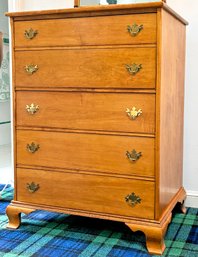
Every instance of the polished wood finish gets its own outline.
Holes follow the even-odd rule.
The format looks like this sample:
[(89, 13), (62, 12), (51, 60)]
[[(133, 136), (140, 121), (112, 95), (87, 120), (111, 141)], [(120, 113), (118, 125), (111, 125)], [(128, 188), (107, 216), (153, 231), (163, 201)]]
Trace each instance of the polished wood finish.
[(11, 229), (15, 229), (19, 227), (21, 223), (21, 213), (28, 214), (36, 210), (34, 209), (29, 208), (25, 207), (27, 208), (20, 207), (20, 208), (10, 205), (6, 208), (6, 213), (9, 219), (9, 224), (8, 222), (7, 228)]
[[(103, 135), (86, 134), (47, 132), (41, 131), (17, 130), (17, 165), (23, 165), (51, 167), (58, 168), (64, 168), (80, 170), (97, 171), (109, 173), (125, 174), (130, 175), (135, 174), (139, 176), (147, 176), (149, 177), (154, 176), (154, 142), (153, 138), (130, 137)], [(126, 153), (127, 151), (131, 152), (134, 148), (138, 152), (142, 152), (142, 155), (139, 160), (132, 162), (127, 159)], [(33, 142), (40, 145), (39, 150), (33, 154), (27, 151), (26, 146), (29, 142), (30, 145)]]
[[(155, 134), (155, 94), (110, 93), (97, 93), (75, 92), (44, 92), (34, 91), (28, 92), (24, 91), (20, 91), (16, 93), (17, 111), (17, 126), (44, 127), (89, 130), (111, 131), (126, 132), (133, 132)], [(138, 109), (142, 109), (142, 114), (134, 120), (129, 118), (126, 112), (126, 108), (132, 109), (132, 107), (136, 107)], [(40, 106), (38, 112), (33, 115), (29, 114), (26, 110), (26, 105), (33, 103)]]
[(159, 10), (163, 9), (167, 12), (171, 14), (174, 18), (178, 20), (185, 25), (188, 25), (188, 22), (166, 4), (162, 2), (148, 2), (146, 3), (125, 4), (113, 5), (107, 5), (85, 6), (80, 8), (72, 9), (74, 8), (67, 9), (51, 10), (33, 11), (21, 12), (17, 12), (7, 13), (6, 15), (11, 17), (15, 19), (15, 21), (24, 20), (22, 21), (29, 20), (41, 19), (46, 18), (44, 19), (54, 18), (54, 19), (63, 17), (68, 18), (80, 17), (105, 16), (120, 14), (132, 14), (151, 13), (155, 13)]
[[(47, 87), (91, 88), (155, 88), (155, 62), (156, 50), (152, 47), (139, 48), (129, 47), (115, 47), (102, 48), (70, 48), (63, 50), (17, 51), (15, 52), (16, 68), (16, 87), (28, 87), (37, 88), (42, 87), (49, 88)], [(131, 75), (127, 70), (125, 66), (127, 64), (131, 65), (132, 63), (142, 64), (142, 69), (135, 75)], [(25, 71), (25, 66), (31, 64), (38, 65), (38, 71), (37, 71), (31, 75)]]
[[(125, 178), (115, 178), (112, 176), (103, 176), (86, 174), (58, 172), (51, 172), (39, 170), (25, 169), (17, 169), (18, 192), (17, 196), (17, 200), (21, 202), (26, 202), (32, 204), (50, 205), (60, 207), (65, 207), (71, 209), (75, 209), (93, 212), (102, 212), (108, 214), (126, 216), (131, 216), (152, 219), (154, 218), (154, 183), (149, 181), (141, 181)], [(126, 202), (125, 197), (133, 192), (142, 199), (141, 203), (133, 207)], [(34, 193), (30, 193), (26, 188), (26, 184), (33, 181), (41, 187)], [(147, 191), (142, 191), (142, 187), (147, 188)]]
[[(158, 162), (159, 176), (159, 213), (156, 214), (160, 216), (163, 212), (167, 205), (182, 185), (183, 153), (183, 127), (184, 105), (184, 79), (185, 57), (185, 27), (177, 20), (168, 13), (162, 10), (161, 11), (161, 20), (162, 24), (161, 41), (162, 42), (160, 60), (161, 58), (161, 70), (160, 68), (161, 75), (159, 83), (160, 90), (158, 95), (160, 103), (159, 104), (159, 111), (157, 115), (157, 136), (159, 139), (157, 148), (160, 150), (157, 152), (159, 163)], [(172, 47), (167, 47), (168, 43)]]
[(26, 208), (33, 209), (31, 208), (45, 210), (55, 212), (59, 212), (69, 214), (79, 215), (88, 217), (97, 218), (99, 217), (103, 219), (110, 220), (119, 221), (127, 223), (136, 223), (134, 222), (144, 225), (142, 224), (153, 226), (159, 226), (159, 224), (163, 224), (171, 213), (173, 208), (179, 200), (179, 199), (183, 199), (184, 200), (186, 196), (185, 191), (183, 188), (181, 188), (169, 205), (167, 209), (167, 211), (160, 220), (152, 220), (140, 218), (129, 216), (130, 217), (110, 214), (102, 213), (95, 213), (93, 212), (80, 210), (76, 209), (72, 209), (48, 205), (42, 205), (32, 204), (34, 203), (29, 204), (26, 202), (22, 202), (14, 200), (12, 202), (10, 205), (19, 208)]
[[(186, 194), (182, 184), (183, 86), (184, 82), (185, 30), (186, 21), (168, 7), (165, 3), (156, 2), (154, 3), (85, 7), (62, 10), (55, 10), (36, 12), (10, 13), (13, 37), (13, 80), (15, 159), (15, 198), (6, 211), (14, 229), (20, 225), (19, 215), (22, 211), (39, 209), (125, 222), (130, 229), (135, 231), (140, 230), (145, 233), (148, 251), (155, 254), (162, 254), (165, 248), (164, 237), (174, 207), (179, 203), (181, 211), (185, 213), (184, 202)], [(141, 32), (133, 38), (125, 26), (134, 24), (132, 22), (144, 23)], [(38, 34), (31, 40), (24, 39), (24, 30), (29, 28), (38, 29)], [(133, 121), (126, 115), (126, 108), (142, 109)], [(139, 72), (133, 75), (127, 71), (126, 65), (141, 64)], [(39, 110), (32, 115), (26, 112), (26, 105), (39, 104)], [(31, 75), (25, 73), (25, 65), (38, 65), (38, 70)], [(27, 189), (27, 183), (39, 184), (38, 190), (31, 194)], [(40, 145), (35, 153), (27, 152), (27, 145), (34, 143)], [(127, 204), (130, 198), (140, 201), (133, 207)], [(127, 159), (126, 151), (129, 151)], [(133, 148), (137, 151), (132, 153)]]
[[(89, 46), (96, 45), (119, 45), (151, 43), (156, 43), (156, 14), (138, 14), (133, 16), (129, 15), (124, 16), (122, 15), (99, 17), (92, 17), (71, 19), (46, 20), (19, 22), (15, 23), (15, 48), (26, 47), (32, 47), (39, 46), (37, 47), (56, 46), (76, 46), (85, 45)], [(128, 25), (132, 26), (135, 23), (139, 25), (143, 25), (143, 29), (136, 37), (132, 37), (127, 30)], [(24, 32), (30, 28), (37, 30), (38, 34), (31, 40), (25, 39)]]

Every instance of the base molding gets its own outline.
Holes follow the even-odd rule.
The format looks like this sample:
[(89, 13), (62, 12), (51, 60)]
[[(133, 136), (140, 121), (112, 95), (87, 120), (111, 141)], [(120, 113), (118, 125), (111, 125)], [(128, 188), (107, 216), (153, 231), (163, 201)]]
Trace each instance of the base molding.
[(126, 217), (120, 217), (115, 215), (101, 213), (85, 212), (77, 210), (70, 210), (63, 208), (58, 208), (51, 206), (46, 206), (32, 205), (16, 201), (12, 201), (10, 205), (6, 208), (6, 213), (9, 219), (9, 223), (7, 227), (11, 229), (15, 229), (19, 227), (21, 223), (21, 213), (28, 214), (38, 209), (42, 210), (58, 212), (69, 214), (73, 214), (81, 216), (91, 217), (96, 218), (112, 220), (124, 222), (131, 230), (135, 232), (137, 231), (141, 231), (145, 234), (146, 238), (146, 245), (149, 253), (161, 255), (165, 249), (164, 237), (167, 230), (168, 225), (171, 221), (172, 211), (177, 203), (179, 203), (181, 212), (185, 213), (185, 208), (183, 203), (186, 197), (186, 193), (184, 188), (180, 188), (180, 189), (173, 199), (169, 204), (159, 220), (151, 220), (141, 219), (133, 217), (132, 218)]
[(192, 191), (188, 190), (187, 192), (187, 196), (186, 201), (185, 203), (187, 207), (196, 208), (198, 208), (198, 191)]

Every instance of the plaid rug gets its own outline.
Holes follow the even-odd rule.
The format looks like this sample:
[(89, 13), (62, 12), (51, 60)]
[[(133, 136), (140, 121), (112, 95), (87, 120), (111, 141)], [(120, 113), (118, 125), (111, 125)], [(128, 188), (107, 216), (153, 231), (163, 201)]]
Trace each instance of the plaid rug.
[(4, 185), (0, 184), (0, 193), (2, 190), (2, 193), (0, 195), (0, 200), (7, 201), (11, 201), (13, 198), (13, 187), (12, 189), (11, 185)]
[[(5, 214), (5, 210), (13, 193), (13, 189), (9, 186), (5, 192), (4, 192), (0, 201), (0, 256), (8, 257), (21, 256), (26, 257), (30, 256), (37, 257), (94, 257), (147, 257), (152, 256), (147, 253), (144, 234), (140, 232), (133, 233), (129, 228), (122, 223), (76, 216), (42, 211), (37, 211), (28, 215), (23, 215), (22, 220), (22, 224), (18, 230), (9, 230), (5, 228), (7, 223), (7, 218)], [(169, 227), (165, 238), (165, 242), (167, 247), (163, 255), (165, 257), (198, 257), (198, 209), (189, 208), (186, 215), (180, 214), (174, 214), (173, 219)]]

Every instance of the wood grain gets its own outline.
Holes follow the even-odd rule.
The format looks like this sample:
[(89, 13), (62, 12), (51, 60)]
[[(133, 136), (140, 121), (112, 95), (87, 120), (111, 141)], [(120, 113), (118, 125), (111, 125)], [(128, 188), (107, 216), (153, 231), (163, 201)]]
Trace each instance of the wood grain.
[(158, 145), (157, 159), (159, 160), (157, 168), (159, 171), (159, 200), (160, 206), (158, 210), (158, 217), (160, 216), (170, 201), (182, 186), (182, 176), (183, 144), (183, 129), (184, 95), (184, 79), (185, 57), (185, 26), (167, 12), (162, 10), (161, 16), (162, 20), (161, 57), (161, 81), (158, 89), (160, 93), (158, 95), (160, 104), (159, 105), (159, 111), (157, 114), (157, 138), (159, 138)]
[[(72, 19), (44, 20), (15, 22), (15, 37), (16, 47), (55, 46), (67, 46), (90, 45), (109, 45), (154, 43), (156, 42), (156, 14), (154, 13), (148, 14), (120, 15), (101, 17), (89, 17)], [(139, 25), (143, 25), (143, 30), (136, 36), (133, 38), (127, 30), (128, 25), (132, 26), (135, 23)], [(31, 40), (26, 39), (23, 32), (31, 28), (38, 31), (36, 37)]]
[[(18, 187), (17, 200), (29, 203), (34, 203), (44, 205), (60, 206), (73, 209), (90, 210), (94, 212), (100, 212), (118, 215), (140, 217), (153, 219), (154, 215), (154, 184), (153, 182), (124, 179), (91, 175), (87, 175), (66, 173), (50, 172), (39, 170), (33, 170), (17, 169), (17, 180)], [(136, 205), (135, 207), (132, 207), (125, 201), (125, 197), (133, 192), (142, 199), (141, 203)], [(39, 190), (34, 193), (30, 193), (26, 188), (26, 183), (34, 182), (40, 186)], [(148, 190), (143, 190), (144, 187)]]
[(11, 60), (12, 71), (12, 75), (11, 73), (12, 78), (10, 86), (11, 88), (10, 87), (12, 97), (11, 100), (11, 125), (12, 143), (11, 141), (12, 146), (11, 155), (12, 153), (12, 158), (14, 173), (14, 189), (15, 187), (14, 194), (14, 199), (16, 199), (17, 186), (16, 183), (16, 132), (15, 128), (16, 124), (16, 111), (15, 113), (16, 107), (16, 96), (14, 88), (15, 88), (15, 54), (14, 50), (15, 46), (14, 33), (14, 21), (12, 18), (10, 19), (11, 37), (14, 40), (11, 40), (11, 50), (12, 48), (11, 54), (12, 62)]
[[(140, 4), (100, 6), (20, 13), (10, 13), (13, 37), (13, 78), (15, 161), (15, 199), (7, 210), (11, 228), (17, 228), (20, 224), (19, 213), (39, 209), (120, 221), (124, 222), (133, 230), (140, 230), (145, 233), (147, 240), (147, 248), (150, 253), (161, 254), (165, 250), (164, 237), (174, 206), (179, 202), (183, 206), (186, 193), (182, 185), (182, 174), (183, 94), (185, 50), (185, 27), (187, 22), (162, 2)], [(135, 106), (143, 110), (143, 114), (135, 122), (128, 119), (124, 109)], [(127, 31), (127, 26), (136, 22), (144, 25), (143, 30), (135, 37), (131, 37)], [(133, 208), (126, 203), (125, 197), (133, 192), (143, 200)], [(33, 116), (26, 114), (25, 105), (33, 103), (40, 105), (40, 110)], [(143, 153), (139, 160), (130, 163), (125, 152), (134, 150)], [(142, 65), (142, 69), (134, 76), (128, 73), (125, 66), (134, 63)], [(32, 40), (26, 40), (23, 31), (31, 27), (38, 30), (37, 36)], [(38, 65), (38, 71), (31, 76), (26, 73), (24, 67), (30, 64)], [(27, 183), (36, 182), (41, 187), (33, 194), (27, 191)], [(33, 154), (27, 151), (27, 145), (33, 142), (41, 147)]]
[[(44, 127), (88, 130), (129, 132), (148, 133), (152, 134), (155, 133), (155, 94), (130, 94), (102, 93), (66, 92), (68, 93), (58, 92), (45, 92), (33, 91), (29, 92), (23, 91), (17, 91), (17, 126)], [(142, 114), (134, 120), (130, 119), (127, 115), (126, 110), (127, 108), (131, 109), (134, 105), (138, 109), (142, 109)], [(26, 105), (33, 103), (39, 106), (39, 111), (33, 115), (29, 114), (25, 109)]]
[[(31, 87), (35, 88), (44, 87), (55, 87), (100, 88), (155, 88), (155, 63), (156, 52), (155, 48), (129, 48), (115, 48), (107, 49), (103, 48), (89, 49), (85, 49), (81, 48), (73, 50), (61, 50), (29, 51), (18, 51), (15, 53), (16, 63), (16, 87)], [(142, 69), (135, 75), (130, 75), (125, 66), (127, 64), (134, 64), (132, 63), (142, 64)], [(24, 67), (30, 64), (38, 65), (39, 69), (32, 75), (27, 74)]]
[[(90, 210), (87, 211), (78, 209), (71, 209), (59, 206), (60, 207), (49, 205), (43, 205), (35, 203), (30, 203), (18, 201), (14, 201), (9, 205), (18, 209), (18, 213), (19, 211), (20, 213), (22, 208), (34, 210), (38, 209), (52, 212), (56, 212), (68, 214), (77, 215), (93, 218), (101, 218), (101, 219), (117, 221), (121, 222), (125, 222), (127, 226), (132, 225), (133, 225), (132, 231), (135, 227), (133, 226), (136, 225), (146, 227), (146, 226), (153, 227), (163, 227), (165, 223), (167, 223), (171, 214), (172, 209), (176, 202), (180, 202), (184, 200), (186, 196), (186, 194), (183, 188), (175, 195), (174, 200), (175, 203), (171, 202), (170, 206), (169, 204), (169, 209), (166, 214), (164, 212), (160, 220), (147, 219), (130, 216), (124, 216), (105, 213), (99, 212), (94, 212)], [(28, 167), (26, 170), (29, 169)]]
[[(17, 164), (37, 166), (64, 168), (80, 170), (99, 171), (111, 174), (113, 173), (133, 175), (136, 174), (140, 176), (153, 176), (154, 172), (154, 138), (149, 138), (116, 136), (86, 134), (64, 133), (17, 130)], [(126, 151), (131, 151), (134, 149), (138, 152), (142, 152), (142, 157), (135, 162), (129, 161), (126, 156)], [(32, 154), (26, 150), (26, 145), (33, 142), (40, 145), (40, 149), (36, 153)]]

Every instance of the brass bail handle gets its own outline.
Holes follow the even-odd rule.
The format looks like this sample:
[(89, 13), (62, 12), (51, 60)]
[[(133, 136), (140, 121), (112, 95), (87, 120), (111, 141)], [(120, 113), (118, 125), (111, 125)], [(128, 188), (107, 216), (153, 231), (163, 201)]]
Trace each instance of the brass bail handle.
[(29, 114), (33, 115), (37, 112), (39, 111), (39, 105), (32, 103), (30, 105), (26, 105), (25, 110), (26, 108), (26, 110)]
[(31, 28), (27, 30), (25, 30), (24, 35), (26, 39), (31, 40), (36, 37), (36, 36), (38, 33), (38, 31)]
[(35, 192), (40, 188), (39, 184), (35, 184), (34, 182), (30, 182), (32, 183), (28, 183), (26, 184), (26, 188), (30, 193), (34, 193)]
[(142, 25), (138, 25), (135, 23), (131, 25), (129, 25), (127, 26), (127, 30), (130, 34), (133, 38), (134, 37), (138, 35), (141, 31), (142, 29), (143, 31), (143, 25), (141, 24)]
[(132, 120), (134, 120), (142, 114), (142, 109), (137, 109), (137, 108), (133, 106), (132, 109), (127, 108), (126, 111), (128, 117)]
[(34, 153), (38, 151), (40, 147), (40, 145), (39, 144), (35, 144), (33, 141), (31, 144), (27, 144), (26, 147), (27, 151), (31, 153)]
[(125, 197), (125, 201), (132, 207), (134, 207), (138, 204), (141, 204), (142, 199), (137, 195), (133, 192), (132, 193), (128, 195)]
[(125, 65), (126, 69), (130, 75), (131, 74), (133, 76), (135, 76), (142, 68), (142, 64), (138, 64), (134, 63), (132, 64), (127, 64)]
[(142, 155), (142, 153), (141, 152), (137, 152), (134, 148), (131, 152), (127, 151), (126, 154), (127, 158), (132, 162), (136, 162)]
[(28, 66), (27, 64), (24, 68), (27, 74), (31, 75), (36, 72), (39, 68), (38, 65), (30, 64)]

